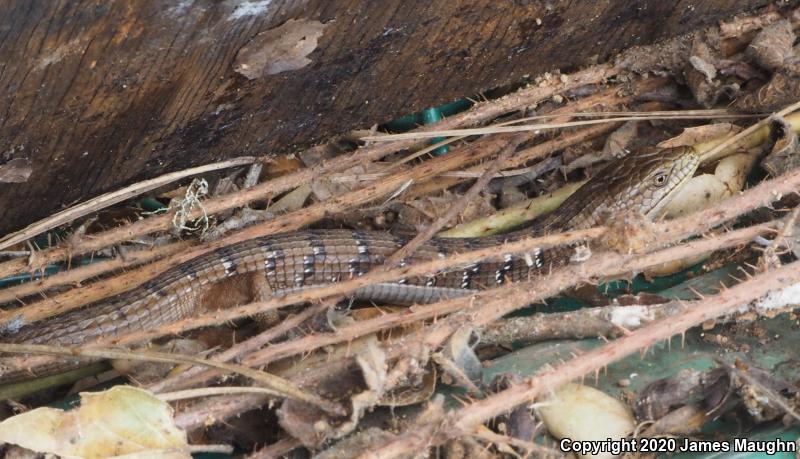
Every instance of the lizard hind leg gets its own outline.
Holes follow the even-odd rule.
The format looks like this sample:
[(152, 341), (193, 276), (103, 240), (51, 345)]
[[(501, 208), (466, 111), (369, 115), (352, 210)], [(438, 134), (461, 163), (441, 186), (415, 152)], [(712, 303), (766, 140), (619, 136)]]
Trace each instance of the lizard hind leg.
[[(274, 293), (269, 283), (265, 273), (261, 272), (254, 272), (250, 277), (251, 300), (255, 302), (266, 301), (272, 297)], [(266, 329), (272, 327), (280, 321), (280, 315), (278, 309), (272, 309), (262, 312), (256, 315), (254, 319), (258, 324), (260, 329)]]

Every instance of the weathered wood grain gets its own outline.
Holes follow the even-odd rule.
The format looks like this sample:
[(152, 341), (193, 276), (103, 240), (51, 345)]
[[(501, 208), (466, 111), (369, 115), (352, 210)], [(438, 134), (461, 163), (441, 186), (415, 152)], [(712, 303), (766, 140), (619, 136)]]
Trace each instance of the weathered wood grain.
[[(425, 0), (0, 0), (0, 162), (15, 158), (30, 159), (33, 170), (26, 183), (0, 184), (0, 234), (17, 229), (65, 205), (163, 172), (228, 157), (284, 152), (354, 128), (363, 128), (400, 115), (519, 80), (523, 76), (556, 68), (569, 69), (606, 58), (629, 45), (649, 43), (771, 3), (767, 0), (601, 0), (597, 1)], [(250, 80), (233, 70), (237, 52), (259, 33), (279, 25), (290, 19), (313, 19), (327, 24), (305, 68)]]

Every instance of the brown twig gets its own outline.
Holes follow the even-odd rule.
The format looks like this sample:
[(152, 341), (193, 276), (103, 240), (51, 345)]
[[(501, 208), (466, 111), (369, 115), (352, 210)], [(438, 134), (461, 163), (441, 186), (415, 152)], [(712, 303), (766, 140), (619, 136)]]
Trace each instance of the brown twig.
[(554, 313), (539, 313), (529, 316), (502, 319), (488, 324), (481, 334), (481, 346), (495, 345), (508, 346), (516, 342), (524, 342), (528, 343), (556, 339), (581, 339), (589, 337), (616, 337), (622, 335), (624, 330), (635, 330), (654, 320), (679, 314), (689, 305), (681, 301), (672, 301), (667, 303), (644, 305), (613, 305)]
[(275, 459), (284, 457), (292, 450), (302, 446), (300, 441), (292, 437), (287, 437), (250, 454), (245, 459)]
[(19, 299), (37, 293), (42, 293), (53, 288), (70, 284), (77, 284), (85, 280), (111, 271), (133, 267), (177, 253), (192, 246), (188, 241), (180, 241), (161, 246), (157, 246), (141, 250), (130, 251), (123, 256), (118, 256), (112, 259), (96, 262), (88, 265), (75, 268), (48, 276), (38, 281), (27, 282), (0, 290), (0, 304)]
[[(780, 20), (784, 17), (779, 11), (772, 11), (768, 12), (759, 12), (748, 15), (741, 15), (726, 21), (720, 22), (719, 31), (721, 38), (729, 38), (738, 37), (744, 34), (760, 29)], [(796, 9), (793, 14), (789, 14), (789, 17), (800, 15), (800, 9)]]

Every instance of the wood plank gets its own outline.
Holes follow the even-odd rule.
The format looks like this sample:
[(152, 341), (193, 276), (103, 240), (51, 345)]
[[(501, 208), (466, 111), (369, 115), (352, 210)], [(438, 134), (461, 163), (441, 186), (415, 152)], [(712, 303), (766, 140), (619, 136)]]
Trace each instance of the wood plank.
[[(34, 171), (26, 183), (0, 185), (0, 234), (17, 229), (70, 203), (172, 170), (235, 156), (286, 152), (334, 135), (519, 80), (522, 76), (559, 68), (567, 70), (605, 59), (629, 45), (651, 43), (770, 3), (766, 0), (606, 0), (592, 1), (546, 0), (89, 0), (1, 0), (0, 5), (0, 161), (27, 157)], [(294, 18), (312, 19), (327, 24), (307, 67), (251, 80), (233, 71), (237, 52), (258, 34)]]

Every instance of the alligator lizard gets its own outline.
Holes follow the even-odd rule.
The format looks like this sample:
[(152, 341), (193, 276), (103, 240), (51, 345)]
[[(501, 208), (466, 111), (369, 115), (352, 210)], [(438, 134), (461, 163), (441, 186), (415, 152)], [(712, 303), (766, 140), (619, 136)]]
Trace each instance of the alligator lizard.
[[(24, 326), (18, 330), (0, 336), (0, 341), (60, 345), (77, 345), (103, 337), (118, 336), (172, 322), (194, 314), (204, 288), (225, 278), (252, 273), (263, 273), (271, 294), (277, 295), (330, 283), (345, 278), (362, 275), (408, 242), (406, 238), (382, 232), (342, 230), (308, 230), (253, 239), (219, 249), (172, 268), (157, 278), (119, 295), (66, 313)], [(537, 227), (500, 236), (465, 239), (434, 238), (401, 263), (409, 263), (446, 256), (450, 253), (494, 245), (510, 240), (550, 231), (593, 227), (610, 217), (628, 212), (636, 212), (652, 218), (668, 203), (676, 190), (692, 176), (699, 164), (699, 157), (687, 148), (647, 150), (612, 162), (563, 203), (558, 210), (542, 220)], [(359, 298), (405, 304), (424, 303), (465, 294), (473, 289), (486, 288), (522, 279), (569, 262), (570, 250), (555, 248), (518, 256), (505, 255), (501, 261), (482, 262), (457, 270), (366, 287), (355, 294)], [(11, 358), (0, 359), (0, 382), (30, 378), (30, 374), (11, 365)]]

